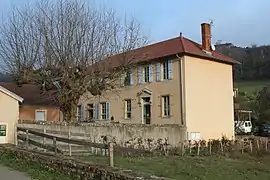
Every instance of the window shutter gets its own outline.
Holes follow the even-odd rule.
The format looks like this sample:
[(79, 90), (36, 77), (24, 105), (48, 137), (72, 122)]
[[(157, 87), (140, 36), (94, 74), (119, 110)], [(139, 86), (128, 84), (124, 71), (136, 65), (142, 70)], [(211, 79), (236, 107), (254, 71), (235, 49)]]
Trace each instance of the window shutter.
[(138, 84), (142, 84), (143, 82), (142, 71), (142, 67), (139, 67), (138, 70)]
[(106, 120), (109, 120), (110, 118), (110, 103), (108, 102), (106, 102)]
[(149, 82), (153, 82), (153, 65), (150, 64), (149, 67)]
[(80, 121), (84, 121), (84, 105), (81, 105), (81, 117)]
[(157, 63), (156, 66), (156, 81), (161, 81), (160, 72), (161, 74), (160, 70), (161, 68), (160, 63)]
[(131, 71), (130, 74), (130, 85), (133, 85), (134, 83), (133, 75), (134, 75), (133, 71)]
[(125, 78), (125, 73), (123, 73), (120, 78), (120, 86), (124, 86)]
[(98, 103), (96, 104), (95, 105), (95, 119), (98, 120), (100, 119), (99, 107), (99, 103)]
[(172, 64), (173, 66), (172, 60), (168, 60), (168, 72), (169, 76), (168, 79), (172, 79), (173, 74), (171, 73), (173, 73), (173, 69)]

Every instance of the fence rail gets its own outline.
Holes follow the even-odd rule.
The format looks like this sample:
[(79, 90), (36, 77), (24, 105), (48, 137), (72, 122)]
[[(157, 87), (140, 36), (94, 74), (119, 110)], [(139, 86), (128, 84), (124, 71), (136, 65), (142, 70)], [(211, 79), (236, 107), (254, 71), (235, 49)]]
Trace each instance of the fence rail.
[[(80, 145), (88, 147), (92, 147), (97, 148), (104, 149), (108, 150), (109, 164), (110, 166), (114, 166), (113, 159), (113, 155), (114, 149), (113, 144), (112, 142), (106, 143), (108, 144), (94, 143), (82, 140), (78, 140), (74, 139), (61, 137), (50, 135), (48, 134), (35, 131), (25, 128), (18, 127), (17, 130), (19, 132), (24, 132), (25, 134), (26, 135), (20, 134), (17, 135), (18, 139), (24, 141), (26, 145), (26, 147), (29, 147), (29, 144), (51, 151), (53, 151), (55, 154), (56, 155), (60, 153), (63, 154), (63, 152), (59, 149), (57, 147), (57, 142), (60, 142), (69, 144), (69, 155), (71, 156), (72, 153), (71, 148), (71, 144)], [(29, 138), (29, 134), (31, 134), (48, 139), (52, 140), (53, 142), (53, 146), (44, 144), (37, 141), (33, 140)]]

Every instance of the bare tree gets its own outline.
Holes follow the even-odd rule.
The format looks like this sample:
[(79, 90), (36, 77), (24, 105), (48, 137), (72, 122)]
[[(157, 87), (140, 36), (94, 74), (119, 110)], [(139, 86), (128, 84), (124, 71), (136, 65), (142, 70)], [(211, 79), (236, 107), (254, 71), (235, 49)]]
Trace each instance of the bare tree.
[(135, 20), (123, 20), (117, 17), (114, 11), (103, 8), (98, 9), (81, 1), (69, 0), (60, 0), (56, 1), (41, 1), (33, 6), (22, 9), (16, 9), (12, 12), (8, 21), (1, 29), (0, 33), (0, 56), (2, 61), (1, 66), (19, 85), (27, 83), (35, 83), (40, 84), (46, 91), (55, 92), (49, 94), (58, 103), (66, 121), (74, 120), (76, 116), (76, 107), (80, 97), (88, 90), (93, 96), (100, 95), (105, 91), (112, 90), (122, 73), (134, 65), (133, 59), (141, 55), (132, 53), (134, 49), (143, 46), (146, 42), (146, 38), (141, 35), (140, 27)]

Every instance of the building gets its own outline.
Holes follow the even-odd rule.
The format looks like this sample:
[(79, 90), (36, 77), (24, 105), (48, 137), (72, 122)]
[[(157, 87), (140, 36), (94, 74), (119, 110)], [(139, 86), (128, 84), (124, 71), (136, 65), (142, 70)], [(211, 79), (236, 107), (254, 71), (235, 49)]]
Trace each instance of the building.
[(0, 86), (0, 144), (8, 143), (15, 144), (17, 143), (16, 129), (19, 118), (19, 102), (23, 102), (23, 98), (13, 93), (7, 89), (2, 86)]
[(48, 92), (44, 93), (41, 89), (40, 85), (26, 84), (21, 85), (23, 86), (17, 86), (17, 84), (10, 82), (0, 82), (0, 85), (4, 87), (10, 91), (22, 97), (25, 100), (20, 104), (19, 115), (19, 120), (24, 121), (61, 121), (62, 119), (62, 114), (59, 107), (55, 102), (50, 95), (50, 92)]
[(185, 38), (182, 34), (178, 37), (143, 47), (132, 51), (132, 53), (142, 54), (141, 58), (133, 59), (137, 66), (128, 73), (125, 73), (119, 82), (118, 88), (114, 91), (108, 92), (99, 97), (88, 94), (80, 100), (78, 107), (78, 120), (94, 120), (102, 122), (108, 122), (112, 120), (122, 123), (155, 124), (179, 124), (187, 127), (188, 139), (200, 139), (219, 138), (223, 136), (230, 138), (234, 136), (233, 88), (232, 65), (239, 63), (229, 57), (216, 52), (211, 44), (211, 24), (201, 23), (202, 41), (202, 45)]

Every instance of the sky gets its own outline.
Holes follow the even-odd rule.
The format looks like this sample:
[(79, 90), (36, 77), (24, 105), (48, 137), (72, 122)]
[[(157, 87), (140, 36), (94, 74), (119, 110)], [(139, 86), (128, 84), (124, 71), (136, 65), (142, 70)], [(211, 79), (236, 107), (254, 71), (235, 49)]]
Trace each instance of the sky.
[[(120, 16), (135, 17), (141, 25), (143, 31), (149, 38), (149, 42), (156, 42), (172, 38), (178, 36), (182, 32), (184, 36), (192, 40), (201, 43), (200, 23), (213, 21), (212, 34), (212, 43), (215, 44), (219, 39), (222, 42), (230, 42), (239, 46), (249, 46), (253, 44), (259, 45), (270, 44), (270, 0), (96, 0), (97, 4), (104, 5), (109, 8), (113, 8), (118, 14)], [(1, 19), (5, 19), (10, 11), (12, 7), (22, 7), (26, 4), (35, 2), (37, 0), (0, 0), (0, 12)]]

